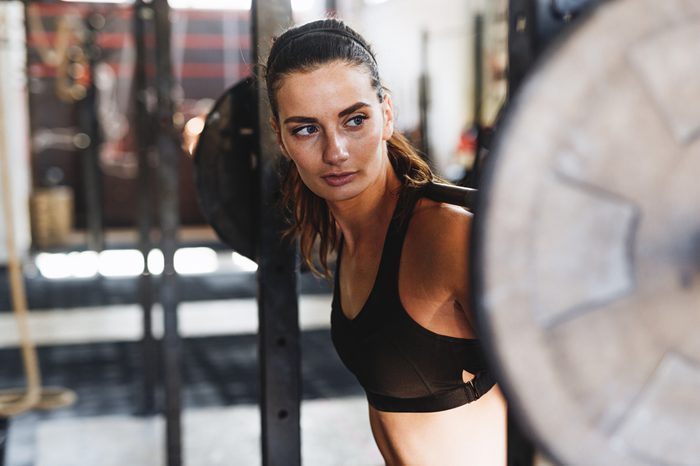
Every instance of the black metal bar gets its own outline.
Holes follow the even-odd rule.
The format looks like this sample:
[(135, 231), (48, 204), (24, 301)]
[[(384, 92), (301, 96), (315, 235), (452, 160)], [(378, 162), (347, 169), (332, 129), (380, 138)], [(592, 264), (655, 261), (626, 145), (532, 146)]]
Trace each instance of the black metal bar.
[(464, 207), (471, 210), (475, 204), (477, 191), (475, 189), (459, 186), (450, 185), (439, 183), (431, 183), (426, 187), (425, 196), (428, 198), (438, 202), (443, 202)]
[(535, 451), (534, 444), (525, 433), (526, 431), (521, 428), (519, 423), (512, 412), (510, 410), (507, 414), (507, 466), (533, 466), (535, 463)]
[(9, 436), (9, 418), (5, 417), (0, 417), (0, 466), (3, 466), (5, 463), (5, 455), (7, 444), (7, 440)]
[(102, 221), (102, 203), (101, 172), (99, 166), (99, 150), (101, 135), (97, 115), (97, 91), (94, 77), (96, 66), (99, 62), (100, 51), (97, 45), (97, 34), (104, 25), (104, 17), (97, 13), (93, 13), (85, 21), (86, 29), (84, 47), (92, 77), (84, 98), (78, 103), (78, 124), (80, 129), (81, 137), (76, 139), (81, 156), (86, 214), (87, 248), (98, 252), (104, 249), (104, 235)]
[(160, 245), (164, 258), (164, 270), (161, 277), (160, 299), (164, 316), (163, 357), (164, 375), (167, 461), (168, 466), (178, 466), (182, 464), (181, 431), (181, 384), (180, 361), (181, 343), (179, 338), (177, 314), (178, 300), (178, 278), (174, 268), (174, 255), (177, 245), (177, 229), (179, 224), (178, 203), (178, 158), (181, 154), (173, 124), (174, 105), (173, 98), (174, 79), (172, 71), (170, 39), (170, 9), (167, 0), (153, 0), (156, 42), (156, 72), (158, 104), (158, 125), (156, 129), (156, 146), (159, 161), (158, 172)]
[(147, 263), (148, 254), (152, 248), (151, 231), (153, 225), (151, 203), (151, 172), (149, 158), (152, 147), (152, 120), (147, 103), (148, 86), (146, 70), (147, 54), (145, 37), (147, 24), (153, 17), (153, 11), (150, 5), (145, 4), (143, 0), (137, 0), (134, 6), (133, 20), (135, 52), (134, 103), (136, 128), (135, 129), (136, 148), (139, 162), (138, 182), (139, 196), (139, 247), (144, 260), (144, 269), (139, 281), (139, 302), (142, 308), (143, 324), (143, 335), (141, 340), (143, 393), (140, 411), (147, 416), (156, 412), (157, 350), (152, 331), (152, 308), (154, 300), (153, 278), (149, 271)]
[(430, 100), (428, 54), (429, 40), (429, 34), (427, 30), (424, 30), (421, 35), (421, 72), (419, 78), (419, 114), (421, 142), (420, 146), (422, 152), (426, 159), (430, 159), (429, 126), (429, 117), (428, 115)]
[[(281, 239), (280, 234), (284, 227), (284, 223), (279, 206), (279, 182), (277, 171), (280, 156), (278, 147), (268, 124), (271, 115), (262, 78), (257, 82), (259, 151), (259, 221), (260, 243), (258, 255), (259, 348), (261, 371), (262, 460), (264, 465), (301, 465), (300, 407), (301, 387), (300, 360), (300, 335), (298, 323), (298, 264), (295, 244)], [(253, 1), (253, 29), (254, 57), (261, 62), (269, 51), (270, 38), (292, 23), (290, 0)]]
[(535, 58), (535, 35), (536, 31), (535, 18), (536, 0), (509, 0), (508, 13), (508, 94), (510, 98), (517, 90), (526, 73), (530, 68)]
[(474, 17), (474, 82), (473, 97), (474, 101), (473, 120), (473, 127), (476, 132), (476, 139), (474, 149), (474, 159), (467, 186), (478, 189), (481, 160), (481, 154), (484, 141), (484, 132), (482, 118), (483, 90), (483, 59), (484, 37), (483, 16), (477, 13)]

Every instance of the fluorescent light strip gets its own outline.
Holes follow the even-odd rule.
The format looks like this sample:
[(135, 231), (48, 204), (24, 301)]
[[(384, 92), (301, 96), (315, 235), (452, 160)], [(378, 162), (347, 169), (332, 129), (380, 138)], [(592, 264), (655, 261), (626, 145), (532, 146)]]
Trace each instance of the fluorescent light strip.
[(135, 249), (124, 249), (122, 250), (108, 250), (102, 251), (99, 255), (99, 272), (102, 276), (109, 277), (131, 277), (140, 275), (144, 269), (144, 260), (140, 251)]
[(135, 0), (62, 0), (63, 2), (68, 3), (89, 3), (110, 4), (133, 4)]
[[(169, 0), (170, 7), (174, 9), (216, 10), (236, 10), (243, 11), (250, 10), (251, 6), (251, 0)], [(292, 0), (291, 4), (294, 11), (311, 11), (316, 5), (319, 0)], [(134, 0), (61, 0), (67, 3), (87, 3), (110, 4), (125, 4), (130, 5), (134, 3)]]
[(172, 9), (185, 9), (208, 10), (249, 10), (251, 7), (251, 0), (169, 0), (169, 3)]

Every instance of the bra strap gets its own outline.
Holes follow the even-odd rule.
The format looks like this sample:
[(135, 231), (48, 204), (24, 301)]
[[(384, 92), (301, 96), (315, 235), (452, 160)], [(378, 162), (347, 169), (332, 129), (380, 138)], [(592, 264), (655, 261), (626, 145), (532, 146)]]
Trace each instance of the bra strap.
[(485, 370), (477, 373), (473, 379), (459, 386), (444, 392), (417, 398), (398, 398), (374, 393), (366, 391), (368, 401), (376, 410), (391, 412), (435, 412), (455, 408), (477, 400), (491, 389), (495, 385), (496, 380), (490, 371)]

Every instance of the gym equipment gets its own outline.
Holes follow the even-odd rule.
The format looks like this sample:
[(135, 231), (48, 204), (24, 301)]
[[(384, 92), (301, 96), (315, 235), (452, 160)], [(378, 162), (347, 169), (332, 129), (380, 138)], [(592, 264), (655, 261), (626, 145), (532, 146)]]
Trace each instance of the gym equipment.
[(476, 209), (472, 253), (473, 285), (481, 330), (511, 406), (542, 448), (561, 464), (668, 465), (696, 465), (700, 454), (700, 219), (697, 207), (700, 189), (700, 3), (692, 1), (619, 0), (600, 4), (573, 27), (566, 39), (550, 49), (510, 103), (485, 168)]
[(463, 187), (434, 182), (432, 182), (427, 187), (424, 196), (435, 201), (447, 203), (464, 207), (471, 210), (473, 208), (476, 198), (477, 190), (470, 188)]
[(255, 97), (255, 82), (253, 78), (246, 78), (229, 89), (220, 97), (206, 119), (205, 125), (194, 153), (195, 171), (195, 179), (200, 207), (204, 215), (221, 239), (236, 251), (252, 260), (256, 260), (257, 247), (255, 229), (259, 209), (257, 164), (254, 155), (257, 142), (257, 109)]
[[(2, 253), (6, 256), (13, 313), (18, 327), (22, 362), (26, 380), (26, 387), (0, 391), (0, 418), (8, 418), (33, 409), (54, 409), (72, 404), (76, 400), (75, 392), (59, 387), (42, 387), (40, 368), (36, 350), (29, 331), (28, 310), (20, 250), (21, 242), (18, 233), (24, 228), (17, 228), (17, 223), (23, 223), (24, 217), (16, 212), (23, 203), (15, 200), (16, 191), (24, 192), (13, 188), (17, 185), (23, 186), (22, 175), (12, 179), (10, 170), (13, 165), (10, 150), (22, 150), (28, 149), (17, 142), (16, 134), (6, 135), (6, 128), (16, 131), (21, 135), (26, 129), (25, 114), (23, 106), (11, 117), (6, 113), (7, 105), (18, 103), (7, 89), (0, 89), (0, 132), (4, 136), (0, 144), (0, 219), (2, 219)], [(0, 35), (7, 48), (0, 49), (0, 64), (4, 65), (10, 59), (16, 59), (16, 51), (9, 47), (15, 45), (17, 29), (22, 20), (21, 5), (16, 3), (0, 4), (0, 19), (5, 27), (0, 31)], [(14, 87), (20, 78), (13, 69), (8, 71), (10, 84)], [(0, 436), (4, 438), (7, 422), (3, 422), (0, 431)], [(7, 119), (13, 117), (18, 120), (9, 127)], [(4, 439), (0, 443), (0, 463), (2, 463), (3, 443)], [(22, 96), (18, 85), (14, 92)]]
[[(271, 116), (263, 81), (250, 76), (232, 87), (217, 101), (207, 118), (194, 153), (196, 186), (201, 210), (221, 239), (239, 253), (258, 263), (259, 344), (261, 371), (261, 431), (263, 464), (301, 464), (300, 397), (300, 331), (298, 325), (298, 299), (296, 243), (279, 238), (286, 224), (279, 208), (279, 170), (282, 160), (274, 135), (265, 129)], [(273, 36), (279, 34), (292, 20), (289, 0), (269, 0), (252, 3), (254, 57), (266, 57)]]
[(507, 4), (502, 1), (496, 5), (507, 8), (507, 12), (501, 12), (494, 17), (508, 17), (508, 85), (510, 94), (514, 93), (527, 73), (531, 70), (533, 64), (551, 42), (575, 19), (587, 10), (596, 4), (601, 0), (508, 0)]

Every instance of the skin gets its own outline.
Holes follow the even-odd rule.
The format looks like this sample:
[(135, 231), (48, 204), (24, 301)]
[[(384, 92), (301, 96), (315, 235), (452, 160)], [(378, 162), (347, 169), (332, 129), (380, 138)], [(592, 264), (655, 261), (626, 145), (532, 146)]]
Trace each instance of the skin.
[[(327, 202), (342, 232), (344, 244), (340, 275), (341, 308), (348, 318), (354, 318), (361, 310), (375, 282), (384, 240), (397, 200), (396, 193), (400, 183), (388, 160), (386, 142), (393, 134), (394, 120), (392, 101), (388, 96), (380, 103), (365, 68), (340, 62), (331, 62), (309, 72), (296, 72), (285, 77), (277, 93), (280, 118), (271, 122), (283, 154), (292, 160), (306, 186)], [(464, 338), (475, 338), (467, 284), (468, 241), (472, 220), (471, 214), (460, 208), (421, 198), (417, 204), (410, 222), (401, 257), (399, 276), (399, 294), (405, 309), (416, 322), (435, 333)], [(506, 461), (506, 404), (497, 385), (477, 401), (454, 409), (432, 413), (399, 413), (381, 412), (369, 406), (370, 425), (380, 451), (388, 465), (504, 465)], [(473, 376), (465, 371), (463, 377), (465, 381)]]

